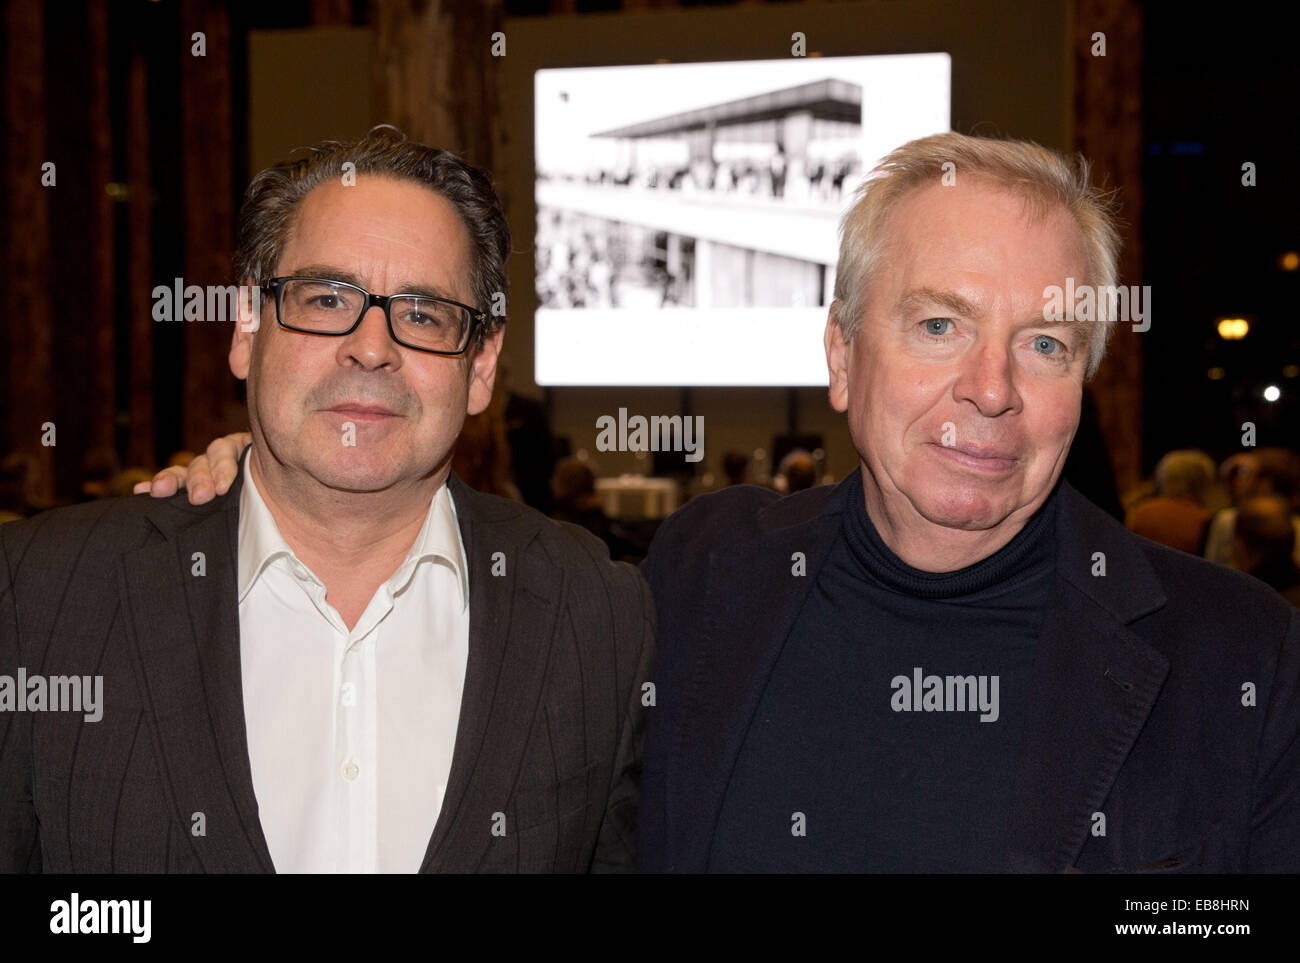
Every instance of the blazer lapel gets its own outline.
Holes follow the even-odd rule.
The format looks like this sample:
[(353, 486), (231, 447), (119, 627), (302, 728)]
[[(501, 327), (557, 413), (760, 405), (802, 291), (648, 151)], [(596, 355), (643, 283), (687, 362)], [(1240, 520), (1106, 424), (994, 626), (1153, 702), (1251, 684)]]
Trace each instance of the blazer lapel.
[[(1164, 605), (1166, 598), (1155, 575), (1129, 533), (1063, 482), (1056, 534), (1058, 548), (1056, 585), (1041, 635), (1026, 732), (1015, 777), (1007, 829), (1006, 871), (1015, 872), (1062, 872), (1070, 868), (1079, 855), (1112, 784), (1139, 733), (1169, 671), (1168, 659), (1124, 626)], [(1092, 574), (1103, 560), (1106, 574)]]
[[(674, 804), (668, 807), (666, 831), (670, 841), (670, 851), (683, 857), (673, 868), (682, 872), (705, 872), (731, 774), (771, 672), (841, 525), (840, 515), (847, 486), (842, 482), (816, 516), (786, 526), (779, 523), (781, 503), (777, 501), (763, 510), (767, 531), (756, 539), (720, 550), (712, 562), (702, 614), (706, 624), (673, 735), (676, 745), (691, 744), (690, 753), (674, 752), (669, 777)], [(802, 554), (806, 574), (795, 574)]]
[(453, 473), (447, 481), (454, 501), (469, 568), (470, 599), (469, 645), (464, 687), (447, 791), (420, 872), (474, 872), (490, 842), (490, 825), (473, 823), (473, 813), (499, 811), (511, 795), (536, 714), (563, 589), (563, 573), (524, 550), (537, 532), (537, 520), (509, 502), (485, 497), (467, 487)]
[(137, 679), (160, 762), (160, 770), (178, 820), (188, 829), (196, 813), (204, 814), (205, 836), (185, 834), (199, 863), (208, 872), (274, 872), (274, 868), (258, 817), (243, 712), (236, 569), (239, 493), (242, 486), (242, 469), (227, 495), (204, 506), (190, 506), (174, 500), (160, 501), (147, 517), (165, 538), (123, 555), (117, 566), (117, 579), (126, 614), (125, 627), (136, 652)]

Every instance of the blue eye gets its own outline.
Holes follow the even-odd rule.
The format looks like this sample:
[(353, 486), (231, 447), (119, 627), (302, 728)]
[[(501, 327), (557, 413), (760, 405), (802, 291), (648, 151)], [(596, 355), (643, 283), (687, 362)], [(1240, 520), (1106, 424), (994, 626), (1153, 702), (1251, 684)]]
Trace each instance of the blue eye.
[(1036, 349), (1044, 347), (1047, 349), (1040, 352), (1046, 356), (1054, 356), (1059, 354), (1063, 351), (1065, 347), (1063, 343), (1057, 339), (1044, 335), (1039, 335), (1034, 338), (1034, 345)]
[(935, 337), (941, 337), (949, 332), (943, 326), (953, 324), (952, 319), (944, 318), (930, 318), (920, 323), (925, 334)]

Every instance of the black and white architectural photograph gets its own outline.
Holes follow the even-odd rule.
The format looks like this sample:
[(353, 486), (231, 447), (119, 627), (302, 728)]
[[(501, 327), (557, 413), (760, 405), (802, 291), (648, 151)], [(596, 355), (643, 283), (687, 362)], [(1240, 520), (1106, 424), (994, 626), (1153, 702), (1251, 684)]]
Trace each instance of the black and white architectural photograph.
[[(544, 70), (535, 74), (537, 373), (538, 384), (658, 384), (825, 385), (826, 367), (815, 346), (833, 291), (839, 220), (873, 163), (899, 142), (949, 129), (951, 57), (941, 53)], [(588, 356), (573, 346), (596, 341), (596, 331), (607, 346), (613, 338), (622, 349)]]

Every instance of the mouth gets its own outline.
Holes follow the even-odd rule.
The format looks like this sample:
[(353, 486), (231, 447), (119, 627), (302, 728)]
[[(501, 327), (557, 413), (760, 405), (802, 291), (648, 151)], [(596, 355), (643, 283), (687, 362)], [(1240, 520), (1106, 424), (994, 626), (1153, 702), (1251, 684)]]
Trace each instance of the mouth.
[(326, 411), (344, 416), (351, 419), (366, 421), (374, 421), (398, 417), (398, 413), (379, 405), (347, 402), (325, 409)]
[(947, 446), (930, 442), (926, 443), (942, 456), (954, 463), (974, 470), (991, 474), (1005, 473), (1012, 469), (1018, 460), (1015, 455), (997, 449), (967, 444)]

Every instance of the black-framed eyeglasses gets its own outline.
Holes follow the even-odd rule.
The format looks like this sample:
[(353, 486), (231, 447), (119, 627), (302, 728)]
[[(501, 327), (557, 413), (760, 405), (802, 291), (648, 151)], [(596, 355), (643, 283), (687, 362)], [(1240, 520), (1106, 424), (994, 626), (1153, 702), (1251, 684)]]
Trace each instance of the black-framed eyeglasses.
[(304, 333), (343, 337), (356, 330), (367, 311), (373, 306), (380, 306), (385, 314), (390, 335), (397, 344), (416, 350), (447, 356), (462, 355), (468, 348), (475, 328), (486, 320), (486, 313), (454, 300), (421, 295), (378, 295), (352, 284), (327, 278), (291, 276), (269, 278), (262, 286), (274, 292), (278, 324), (283, 328)]

